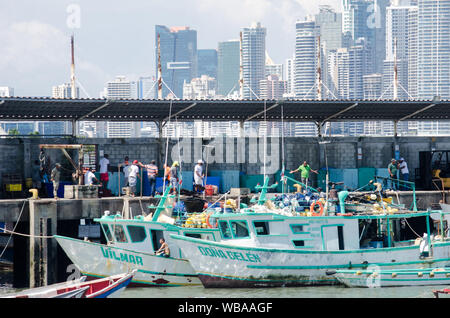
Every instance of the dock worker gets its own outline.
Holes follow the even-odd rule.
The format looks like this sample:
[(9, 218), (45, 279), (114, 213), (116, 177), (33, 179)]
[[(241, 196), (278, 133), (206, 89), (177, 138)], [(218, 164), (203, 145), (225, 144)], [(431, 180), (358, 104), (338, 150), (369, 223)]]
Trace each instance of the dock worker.
[(160, 242), (161, 246), (155, 253), (157, 255), (165, 257), (170, 257), (170, 250), (168, 245), (165, 241), (164, 238), (161, 238), (159, 242)]
[(390, 182), (392, 182), (392, 190), (396, 191), (397, 190), (398, 178), (398, 165), (397, 161), (393, 158), (388, 166), (388, 171), (391, 179), (394, 179)]
[(203, 181), (204, 177), (203, 168), (203, 161), (200, 159), (194, 169), (194, 191), (197, 192), (201, 192), (203, 189)]
[(129, 168), (128, 183), (130, 188), (131, 196), (134, 197), (136, 192), (137, 178), (139, 177), (140, 179), (139, 171), (139, 167), (137, 166), (138, 162), (138, 160), (134, 160), (132, 165)]
[(101, 159), (99, 163), (100, 167), (100, 180), (102, 184), (103, 190), (104, 192), (107, 188), (107, 186), (109, 179), (108, 170), (110, 162), (109, 160), (109, 156), (108, 154), (104, 154), (103, 158)]
[(307, 188), (310, 174), (310, 170), (311, 171), (317, 174), (319, 173), (317, 171), (312, 169), (307, 162), (308, 161), (304, 161), (297, 169), (290, 171), (291, 174), (300, 171), (301, 173), (301, 181)]
[(55, 166), (51, 172), (50, 178), (50, 182), (51, 180), (53, 184), (53, 193), (55, 200), (58, 199), (57, 195), (58, 187), (59, 189), (60, 175), (60, 171), (61, 167), (60, 163), (56, 163)]
[(92, 170), (92, 168), (88, 167), (84, 175), (84, 184), (87, 185), (93, 185), (95, 180), (95, 183), (97, 183), (99, 182)]
[(179, 178), (179, 165), (178, 161), (174, 161), (171, 168), (170, 169), (170, 185), (172, 186), (171, 191), (171, 193), (176, 194), (177, 194), (177, 190)]
[(156, 188), (156, 179), (158, 172), (158, 168), (156, 165), (156, 161), (152, 160), (150, 164), (145, 165), (140, 162), (137, 164), (141, 167), (146, 169), (148, 177), (150, 189), (150, 196), (154, 197), (155, 196)]
[[(407, 181), (409, 181), (409, 172), (407, 164), (404, 158), (400, 158), (398, 168), (400, 172), (400, 180)], [(407, 190), (408, 189), (404, 184), (402, 187), (403, 190)]]

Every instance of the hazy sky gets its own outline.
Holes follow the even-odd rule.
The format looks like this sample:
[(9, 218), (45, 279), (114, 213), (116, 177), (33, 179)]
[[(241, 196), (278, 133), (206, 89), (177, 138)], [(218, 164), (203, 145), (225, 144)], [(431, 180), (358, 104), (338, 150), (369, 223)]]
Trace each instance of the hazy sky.
[(292, 57), (295, 43), (295, 21), (308, 15), (317, 13), (320, 4), (329, 4), (339, 11), (341, 0), (142, 0), (130, 0), (126, 1), (112, 0), (8, 0), (2, 0), (0, 5), (0, 86), (14, 87), (16, 96), (51, 96), (51, 86), (70, 81), (70, 34), (75, 33), (76, 76), (88, 95), (82, 93), (82, 97), (98, 98), (106, 82), (118, 75), (124, 75), (132, 79), (142, 76), (154, 76), (154, 24), (160, 24), (170, 26), (189, 26), (197, 31), (198, 49), (217, 48), (217, 42), (238, 38), (240, 29), (251, 25), (252, 21), (260, 21), (267, 29), (266, 48), (274, 63), (284, 63), (285, 58)]

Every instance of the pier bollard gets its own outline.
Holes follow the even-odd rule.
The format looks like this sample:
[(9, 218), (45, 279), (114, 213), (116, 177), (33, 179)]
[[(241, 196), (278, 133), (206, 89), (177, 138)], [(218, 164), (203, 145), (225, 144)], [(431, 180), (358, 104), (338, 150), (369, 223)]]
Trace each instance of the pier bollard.
[(57, 202), (46, 200), (29, 200), (29, 224), (30, 228), (29, 251), (29, 282), (30, 288), (45, 286), (56, 282), (57, 266), (56, 258), (57, 242), (52, 238), (46, 237), (56, 234), (57, 224)]

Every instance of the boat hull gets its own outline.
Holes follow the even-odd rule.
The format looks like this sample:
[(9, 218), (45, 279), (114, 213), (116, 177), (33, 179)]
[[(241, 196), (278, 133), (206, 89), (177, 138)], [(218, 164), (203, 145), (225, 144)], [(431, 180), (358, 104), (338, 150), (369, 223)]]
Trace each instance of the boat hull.
[(208, 288), (223, 287), (234, 287), (238, 288), (255, 287), (272, 287), (315, 286), (341, 284), (335, 277), (326, 274), (328, 270), (339, 269), (366, 268), (372, 264), (384, 269), (401, 268), (442, 267), (450, 263), (450, 242), (441, 244), (435, 244), (433, 248), (434, 258), (420, 258), (419, 246), (374, 249), (347, 251), (322, 251), (238, 246), (225, 243), (206, 241), (175, 235), (171, 235), (177, 242), (181, 248), (184, 256), (188, 259), (198, 275), (203, 285)]
[(333, 276), (347, 287), (371, 288), (376, 287), (391, 287), (414, 286), (423, 286), (446, 285), (450, 285), (450, 270), (438, 270), (416, 269), (412, 270), (371, 271), (339, 271)]
[(137, 270), (132, 280), (128, 287), (148, 287), (201, 285), (200, 281), (192, 267), (187, 260), (183, 259), (162, 257), (147, 253), (109, 246), (61, 236), (54, 236), (59, 244), (72, 262), (80, 271), (84, 275), (97, 278), (115, 275), (135, 269)]

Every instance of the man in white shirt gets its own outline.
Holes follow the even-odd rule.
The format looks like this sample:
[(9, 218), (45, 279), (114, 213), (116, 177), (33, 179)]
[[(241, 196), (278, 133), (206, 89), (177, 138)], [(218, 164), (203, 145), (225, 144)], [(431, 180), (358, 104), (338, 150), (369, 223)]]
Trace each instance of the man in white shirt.
[(108, 171), (108, 167), (110, 163), (108, 154), (104, 154), (103, 158), (101, 159), (99, 163), (100, 167), (100, 180), (102, 183), (103, 189), (106, 190), (109, 179)]
[(137, 166), (138, 162), (137, 160), (134, 160), (132, 165), (129, 167), (128, 182), (130, 187), (131, 195), (132, 196), (134, 197), (136, 192), (137, 178), (140, 177), (139, 174), (139, 167)]
[(203, 180), (204, 176), (203, 171), (203, 161), (200, 159), (194, 169), (194, 191), (199, 192), (201, 192), (203, 189)]
[[(400, 158), (398, 167), (400, 171), (400, 179), (404, 181), (409, 181), (409, 172), (407, 164), (404, 158)], [(402, 185), (403, 190), (409, 190), (407, 189), (409, 188), (404, 185)]]
[(94, 185), (94, 179), (97, 184), (98, 180), (95, 176), (93, 172), (92, 173), (91, 168), (87, 168), (87, 170), (84, 176), (84, 184), (87, 185)]

